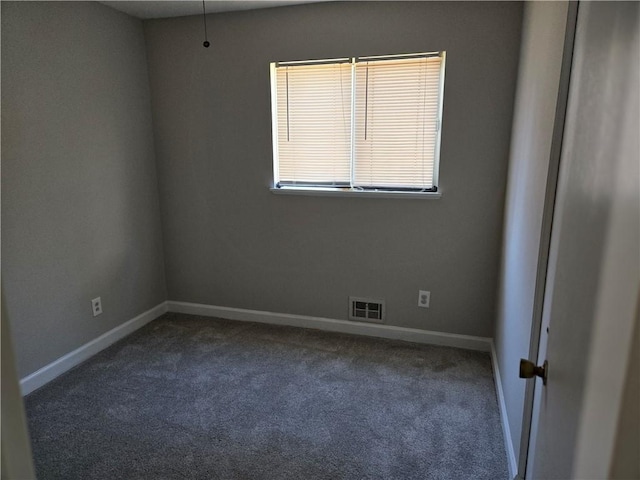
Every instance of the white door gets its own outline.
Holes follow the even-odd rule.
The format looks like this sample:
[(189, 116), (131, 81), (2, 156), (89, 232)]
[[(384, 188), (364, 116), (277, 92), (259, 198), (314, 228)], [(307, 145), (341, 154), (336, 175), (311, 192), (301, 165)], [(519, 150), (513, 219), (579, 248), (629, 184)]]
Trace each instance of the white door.
[(20, 479), (29, 480), (35, 478), (30, 442), (21, 392), (17, 374), (15, 368), (14, 357), (7, 316), (5, 311), (4, 294), (0, 287), (0, 323), (1, 331), (0, 335), (1, 343), (0, 353), (1, 357), (0, 365), (1, 375), (1, 399), (0, 403), (2, 423), (0, 446), (0, 478), (7, 479)]
[(547, 386), (536, 380), (526, 479), (608, 478), (627, 367), (640, 287), (640, 207), (639, 100), (640, 40), (638, 34), (639, 2), (582, 2), (579, 7), (567, 113), (552, 233), (538, 362), (549, 361)]

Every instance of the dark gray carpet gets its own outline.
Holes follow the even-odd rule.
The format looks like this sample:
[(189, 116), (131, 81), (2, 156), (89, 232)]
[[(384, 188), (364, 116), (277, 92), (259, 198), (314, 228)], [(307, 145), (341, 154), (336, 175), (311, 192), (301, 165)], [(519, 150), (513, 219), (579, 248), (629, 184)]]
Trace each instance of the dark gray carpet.
[(508, 475), (490, 359), (485, 353), (293, 328), (221, 320), (177, 314), (167, 314), (25, 398), (38, 479), (385, 479), (507, 479)]

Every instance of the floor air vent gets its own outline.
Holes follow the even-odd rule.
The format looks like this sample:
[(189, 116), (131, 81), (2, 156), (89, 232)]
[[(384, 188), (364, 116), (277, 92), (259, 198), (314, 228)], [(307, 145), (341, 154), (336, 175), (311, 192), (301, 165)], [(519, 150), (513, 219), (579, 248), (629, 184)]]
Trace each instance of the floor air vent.
[(364, 321), (368, 322), (383, 323), (385, 317), (384, 300), (379, 300), (354, 297), (349, 297), (349, 320)]

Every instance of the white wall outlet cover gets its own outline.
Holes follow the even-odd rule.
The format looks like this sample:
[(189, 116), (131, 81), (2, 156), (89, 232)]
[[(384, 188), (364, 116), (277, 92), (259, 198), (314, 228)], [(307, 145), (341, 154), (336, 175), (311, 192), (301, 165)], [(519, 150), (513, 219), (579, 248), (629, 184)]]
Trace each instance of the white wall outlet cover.
[(101, 297), (98, 297), (91, 300), (92, 308), (93, 315), (94, 317), (99, 315), (102, 314)]
[(428, 308), (430, 303), (430, 291), (420, 290), (419, 289), (418, 304), (419, 307)]

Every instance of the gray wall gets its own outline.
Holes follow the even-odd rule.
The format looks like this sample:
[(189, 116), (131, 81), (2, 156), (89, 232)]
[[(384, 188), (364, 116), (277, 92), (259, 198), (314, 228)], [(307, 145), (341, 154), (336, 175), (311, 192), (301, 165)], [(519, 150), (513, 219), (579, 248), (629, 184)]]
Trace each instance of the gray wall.
[[(487, 336), (493, 335), (507, 163), (520, 40), (522, 3), (447, 2), (348, 2), (297, 6), (208, 16), (211, 49), (202, 48), (202, 19), (196, 16), (144, 22), (148, 50), (169, 296), (171, 300), (345, 319), (349, 294), (386, 299), (389, 324), (454, 333)], [(277, 196), (269, 192), (272, 168), (269, 62), (275, 61), (427, 51), (447, 50), (447, 62), (441, 166), (442, 199), (436, 201)], [(417, 289), (431, 290), (431, 309), (417, 308)]]
[(500, 372), (512, 442), (516, 459), (519, 455), (525, 388), (526, 382), (518, 378), (519, 359), (528, 357), (534, 307), (534, 299), (545, 195), (563, 50), (567, 11), (567, 2), (526, 2), (523, 26), (520, 67), (515, 107), (505, 210), (504, 240), (500, 276), (500, 290), (494, 339)]
[[(2, 2), (2, 274), (17, 360), (18, 372), (21, 378), (166, 299), (159, 208), (144, 35), (141, 22), (97, 3), (61, 2)], [(90, 299), (101, 295), (104, 313), (96, 318), (92, 318)]]

